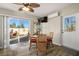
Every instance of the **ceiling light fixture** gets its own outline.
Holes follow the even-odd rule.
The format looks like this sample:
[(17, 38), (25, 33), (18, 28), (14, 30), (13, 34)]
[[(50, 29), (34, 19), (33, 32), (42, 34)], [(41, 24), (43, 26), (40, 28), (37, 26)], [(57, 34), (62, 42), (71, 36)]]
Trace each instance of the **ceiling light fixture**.
[(22, 10), (27, 11), (31, 10), (27, 7), (23, 7)]
[(29, 7), (23, 7), (22, 10), (27, 11), (34, 12), (34, 11), (32, 7), (28, 6)]

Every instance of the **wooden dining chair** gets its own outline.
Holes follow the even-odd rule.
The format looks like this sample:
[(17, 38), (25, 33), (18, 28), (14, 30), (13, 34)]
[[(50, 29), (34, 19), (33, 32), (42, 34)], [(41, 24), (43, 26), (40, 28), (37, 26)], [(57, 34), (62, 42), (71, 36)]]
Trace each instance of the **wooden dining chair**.
[(37, 41), (37, 56), (39, 53), (43, 53), (47, 54), (47, 39), (46, 35), (39, 35)]
[(37, 48), (37, 36), (29, 34), (30, 44), (29, 51), (31, 48), (33, 43), (34, 44), (35, 44)]

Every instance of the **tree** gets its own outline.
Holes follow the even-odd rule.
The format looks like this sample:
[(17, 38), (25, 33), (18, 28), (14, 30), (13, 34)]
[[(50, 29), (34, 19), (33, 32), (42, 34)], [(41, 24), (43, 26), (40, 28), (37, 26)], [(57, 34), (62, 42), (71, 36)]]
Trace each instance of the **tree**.
[(19, 24), (17, 27), (17, 28), (21, 28)]
[(24, 25), (23, 24), (19, 25), (22, 27), (20, 28), (24, 28)]
[(16, 28), (16, 24), (14, 22), (12, 25), (13, 28)]
[(12, 24), (10, 24), (10, 28), (13, 28)]
[(16, 24), (14, 23), (12, 24), (10, 24), (10, 28), (16, 28)]

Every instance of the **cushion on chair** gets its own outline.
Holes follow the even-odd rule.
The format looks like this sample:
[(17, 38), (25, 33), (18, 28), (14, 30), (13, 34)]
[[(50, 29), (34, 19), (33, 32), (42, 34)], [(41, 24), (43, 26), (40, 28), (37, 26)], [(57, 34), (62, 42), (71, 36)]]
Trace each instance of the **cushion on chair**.
[(36, 43), (36, 37), (31, 37), (31, 42)]
[(52, 42), (52, 38), (50, 37), (48, 37), (47, 40), (47, 44), (50, 44)]

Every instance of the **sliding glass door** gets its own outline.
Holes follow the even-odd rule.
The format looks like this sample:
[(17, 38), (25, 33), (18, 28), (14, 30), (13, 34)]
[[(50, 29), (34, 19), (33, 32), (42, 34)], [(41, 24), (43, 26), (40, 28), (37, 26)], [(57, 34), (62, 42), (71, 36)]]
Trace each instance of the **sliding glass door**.
[(14, 18), (8, 18), (8, 26), (9, 24), (8, 28), (9, 40), (9, 44), (12, 45), (10, 44), (15, 44), (23, 42), (27, 42), (29, 39), (28, 38), (28, 34), (30, 27), (30, 21), (28, 19)]

